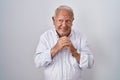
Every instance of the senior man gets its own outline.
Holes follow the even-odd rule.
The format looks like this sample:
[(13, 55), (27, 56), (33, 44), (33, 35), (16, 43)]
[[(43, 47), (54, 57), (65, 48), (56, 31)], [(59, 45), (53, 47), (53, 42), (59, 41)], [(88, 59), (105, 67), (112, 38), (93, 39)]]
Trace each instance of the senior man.
[(94, 61), (93, 56), (89, 48), (88, 49), (87, 41), (86, 37), (77, 30), (73, 29), (72, 27), (74, 18), (74, 14), (72, 8), (69, 8), (71, 7), (65, 5), (61, 5), (55, 10), (55, 14), (52, 18), (54, 27), (54, 29), (49, 30), (45, 32), (40, 36), (40, 40), (36, 50), (35, 58), (35, 62), (36, 66), (40, 68), (40, 67), (44, 67), (45, 80), (82, 80), (81, 75), (82, 69), (89, 68), (91, 68), (93, 64)]

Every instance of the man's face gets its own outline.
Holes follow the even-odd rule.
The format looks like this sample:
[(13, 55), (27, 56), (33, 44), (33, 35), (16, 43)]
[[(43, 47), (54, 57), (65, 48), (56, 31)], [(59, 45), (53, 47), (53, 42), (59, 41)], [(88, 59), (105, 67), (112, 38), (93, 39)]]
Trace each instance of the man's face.
[(57, 11), (56, 17), (55, 15), (53, 18), (53, 23), (57, 32), (60, 37), (64, 36), (68, 36), (70, 34), (73, 20), (73, 16), (69, 11), (65, 10), (61, 10)]

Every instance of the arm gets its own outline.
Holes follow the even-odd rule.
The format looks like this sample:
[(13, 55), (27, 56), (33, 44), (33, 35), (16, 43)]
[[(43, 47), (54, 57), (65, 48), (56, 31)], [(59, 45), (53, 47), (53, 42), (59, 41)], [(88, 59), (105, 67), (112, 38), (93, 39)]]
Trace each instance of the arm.
[(80, 63), (79, 64), (80, 68), (84, 69), (85, 68), (91, 68), (93, 65), (94, 61), (93, 56), (88, 46), (87, 40), (85, 36), (82, 36), (81, 41), (80, 40), (81, 45), (79, 49), (77, 50), (78, 54), (79, 52), (81, 56), (80, 57)]
[(48, 48), (48, 44), (47, 40), (46, 40), (44, 35), (43, 34), (40, 38), (39, 43), (37, 47), (34, 61), (36, 65), (36, 67), (47, 66), (51, 64), (52, 62), (51, 54), (50, 53), (50, 49)]
[(56, 44), (51, 48), (48, 47), (49, 43), (48, 39), (45, 39), (45, 37), (43, 34), (40, 38), (40, 40), (38, 46), (36, 50), (35, 62), (37, 67), (44, 66), (48, 66), (49, 65), (54, 61), (52, 61), (56, 54), (58, 54), (59, 50), (60, 52), (62, 48), (63, 49), (66, 45), (65, 46), (66, 40), (63, 40), (66, 38), (64, 37), (59, 38)]
[(93, 56), (91, 52), (88, 47), (87, 42), (87, 40), (85, 36), (81, 37), (83, 38), (77, 39), (81, 41), (78, 41), (79, 47), (78, 49), (75, 49), (71, 41), (68, 37), (64, 37), (64, 42), (63, 40), (64, 44), (64, 48), (65, 46), (71, 54), (76, 60), (78, 63), (81, 69), (82, 68), (88, 68), (92, 67), (94, 61), (93, 60)]

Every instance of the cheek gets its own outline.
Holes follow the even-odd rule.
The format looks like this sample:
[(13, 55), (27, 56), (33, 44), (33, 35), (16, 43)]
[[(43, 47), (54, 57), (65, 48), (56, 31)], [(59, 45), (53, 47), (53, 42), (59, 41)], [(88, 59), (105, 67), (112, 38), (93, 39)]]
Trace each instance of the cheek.
[(62, 24), (55, 23), (54, 25), (56, 29), (59, 29), (61, 25)]
[(60, 27), (58, 24), (54, 24), (55, 29), (58, 31)]
[(72, 26), (72, 23), (67, 25), (70, 27)]
[(71, 29), (72, 25), (70, 24), (66, 25), (67, 30), (68, 29)]

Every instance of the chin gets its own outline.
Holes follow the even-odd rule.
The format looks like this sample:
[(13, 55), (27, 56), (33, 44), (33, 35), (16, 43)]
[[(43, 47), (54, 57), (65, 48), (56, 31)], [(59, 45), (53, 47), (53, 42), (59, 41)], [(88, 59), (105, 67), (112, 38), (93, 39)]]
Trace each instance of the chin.
[(69, 32), (67, 31), (59, 31), (59, 33), (58, 33), (60, 37), (67, 36), (69, 35)]
[(63, 33), (59, 36), (64, 37), (62, 36), (67, 36), (67, 34)]

